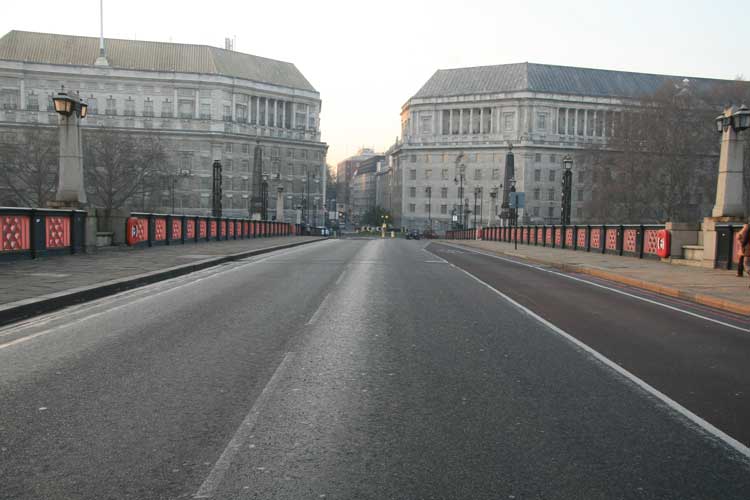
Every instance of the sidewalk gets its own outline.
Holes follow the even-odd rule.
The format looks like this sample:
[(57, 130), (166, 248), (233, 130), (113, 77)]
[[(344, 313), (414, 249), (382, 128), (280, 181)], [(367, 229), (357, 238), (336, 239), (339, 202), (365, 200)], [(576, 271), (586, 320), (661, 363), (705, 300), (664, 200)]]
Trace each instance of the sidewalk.
[(750, 315), (750, 279), (746, 276), (738, 279), (735, 270), (723, 270), (673, 265), (653, 260), (534, 246), (520, 245), (515, 251), (513, 243), (488, 241), (447, 240), (448, 242), (498, 254), (521, 258), (529, 261), (554, 267), (567, 272), (583, 273), (670, 296), (689, 300), (702, 304), (740, 314)]
[(116, 293), (120, 291), (188, 273), (269, 250), (275, 247), (282, 248), (315, 242), (325, 238), (305, 236), (291, 236), (164, 246), (148, 248), (119, 247), (96, 252), (92, 254), (61, 256), (30, 260), (0, 261), (0, 324), (85, 301)]

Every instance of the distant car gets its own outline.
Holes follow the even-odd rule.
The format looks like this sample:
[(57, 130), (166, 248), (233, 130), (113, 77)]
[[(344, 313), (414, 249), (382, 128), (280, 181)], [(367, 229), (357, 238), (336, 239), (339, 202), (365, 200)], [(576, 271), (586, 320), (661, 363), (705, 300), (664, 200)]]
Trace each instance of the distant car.
[(419, 231), (415, 230), (413, 230), (406, 233), (406, 239), (420, 240), (421, 238)]
[(439, 238), (437, 234), (434, 230), (428, 229), (423, 232), (423, 237), (426, 239), (434, 239)]

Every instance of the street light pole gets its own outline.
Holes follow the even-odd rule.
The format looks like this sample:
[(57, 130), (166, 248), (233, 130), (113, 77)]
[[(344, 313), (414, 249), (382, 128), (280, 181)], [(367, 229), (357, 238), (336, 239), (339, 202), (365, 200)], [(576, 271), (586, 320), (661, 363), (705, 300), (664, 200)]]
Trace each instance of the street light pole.
[(571, 219), (572, 195), (572, 167), (573, 161), (570, 156), (566, 155), (563, 159), (562, 196), (561, 225), (570, 225)]
[[(517, 251), (517, 209), (516, 205), (518, 200), (514, 200), (514, 206), (510, 210), (510, 215), (512, 222), (512, 226), (514, 245), (514, 247)], [(517, 191), (515, 187), (516, 183), (515, 179), (511, 177), (510, 182), (510, 188), (509, 193), (514, 193), (510, 196), (514, 198), (513, 194)]]
[(431, 195), (432, 189), (431, 191), (431, 186), (426, 187), (426, 189), (428, 197), (428, 224), (430, 231), (432, 231), (431, 210)]
[(473, 227), (476, 228), (477, 226), (477, 216), (478, 212), (477, 207), (477, 199), (481, 191), (481, 187), (476, 186), (474, 190), (474, 218)]
[(77, 95), (69, 95), (62, 86), (60, 93), (52, 97), (54, 109), (59, 114), (59, 160), (58, 183), (55, 200), (49, 204), (57, 208), (71, 207), (76, 208), (87, 202), (84, 186), (82, 145), (81, 140), (80, 121), (87, 116), (87, 104)]
[(454, 178), (454, 183), (460, 186), (459, 187), (457, 195), (459, 215), (458, 216), (458, 221), (459, 229), (463, 229), (464, 223), (464, 213), (462, 201), (463, 195), (463, 187), (465, 166), (462, 162), (463, 156), (463, 151), (457, 155), (455, 162), (456, 166), (456, 174)]

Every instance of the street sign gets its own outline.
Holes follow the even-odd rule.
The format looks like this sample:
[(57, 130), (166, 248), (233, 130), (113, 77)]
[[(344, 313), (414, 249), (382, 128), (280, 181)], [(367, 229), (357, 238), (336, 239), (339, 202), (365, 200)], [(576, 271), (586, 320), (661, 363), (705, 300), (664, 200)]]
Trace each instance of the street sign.
[(455, 222), (459, 221), (458, 220), (458, 216), (457, 215), (453, 215), (452, 217), (452, 221)]
[(519, 209), (525, 208), (525, 192), (510, 192), (509, 206), (510, 208)]

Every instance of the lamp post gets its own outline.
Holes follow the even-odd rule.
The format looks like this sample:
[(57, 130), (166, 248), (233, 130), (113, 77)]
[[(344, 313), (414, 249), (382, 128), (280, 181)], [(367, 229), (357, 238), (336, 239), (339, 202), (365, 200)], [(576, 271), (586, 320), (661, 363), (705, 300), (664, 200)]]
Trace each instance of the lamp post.
[(212, 216), (217, 217), (222, 217), (222, 166), (220, 160), (214, 160), (213, 165), (213, 176), (212, 199)]
[(572, 192), (572, 168), (573, 160), (568, 154), (563, 159), (562, 194), (561, 224), (570, 226), (571, 220)]
[(458, 223), (459, 229), (463, 229), (464, 223), (464, 214), (462, 202), (463, 194), (463, 185), (465, 177), (465, 166), (462, 162), (464, 154), (460, 152), (455, 161), (456, 165), (456, 174), (453, 182), (459, 186), (457, 196), (459, 212), (458, 215)]
[(514, 155), (512, 151), (512, 144), (510, 141), (508, 145), (509, 149), (506, 155), (506, 160), (504, 182), (505, 187), (503, 191), (503, 198), (501, 204), (501, 219), (506, 219), (506, 226), (510, 218), (509, 201), (509, 195), (511, 187), (511, 180), (515, 177), (514, 168)]
[(717, 131), (722, 134), (716, 201), (712, 213), (713, 218), (732, 217), (740, 217), (744, 216), (743, 169), (743, 144), (738, 141), (738, 133), (750, 128), (750, 110), (747, 106), (743, 105), (738, 109), (731, 107), (726, 108), (723, 113), (716, 118)]
[(58, 94), (52, 97), (54, 109), (59, 114), (59, 140), (60, 144), (59, 157), (58, 185), (55, 200), (51, 205), (58, 208), (79, 206), (87, 201), (84, 187), (82, 146), (81, 142), (80, 121), (87, 116), (87, 104), (78, 95), (72, 96), (66, 93), (63, 86)]
[[(477, 208), (477, 200), (482, 191), (481, 187), (477, 186), (474, 190), (474, 218), (473, 227), (476, 228), (477, 226), (477, 214), (480, 212)], [(480, 218), (480, 224), (481, 222), (481, 216)]]
[(431, 195), (432, 191), (431, 186), (429, 186), (425, 188), (425, 189), (428, 196), (428, 226), (430, 231), (432, 231), (431, 210)]
[[(517, 224), (517, 211), (516, 202), (514, 199), (513, 207), (510, 207), (510, 212), (509, 212), (513, 234), (514, 243), (514, 247), (517, 251), (517, 232), (516, 228)], [(516, 182), (514, 178), (509, 179), (510, 188), (509, 191), (510, 195), (509, 198), (515, 197), (516, 187)]]
[(494, 219), (497, 215), (497, 199), (500, 186), (495, 186), (491, 188), (490, 192), (492, 208), (490, 213), (490, 217), (488, 217), (488, 223), (491, 227), (494, 223)]
[(268, 216), (267, 212), (268, 198), (268, 174), (262, 174), (261, 191), (261, 220), (267, 220)]

